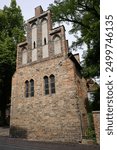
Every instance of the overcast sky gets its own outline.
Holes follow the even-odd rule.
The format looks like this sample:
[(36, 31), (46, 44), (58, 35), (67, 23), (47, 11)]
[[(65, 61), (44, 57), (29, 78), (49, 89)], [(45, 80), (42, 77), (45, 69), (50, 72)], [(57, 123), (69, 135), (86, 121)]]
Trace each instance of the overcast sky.
[[(34, 8), (40, 5), (42, 6), (43, 10), (46, 10), (49, 5), (50, 4), (54, 2), (54, 0), (16, 0), (18, 5), (19, 5), (22, 11), (22, 13), (24, 17), (25, 21), (26, 20), (34, 16)], [(2, 9), (4, 5), (5, 5), (9, 6), (11, 1), (12, 0), (0, 0), (0, 8)]]
[[(22, 16), (23, 14), (24, 18), (25, 21), (31, 18), (35, 15), (34, 9), (38, 6), (41, 5), (43, 9), (44, 10), (46, 11), (49, 5), (50, 4), (54, 2), (54, 0), (16, 0), (18, 5), (19, 5), (22, 11)], [(70, 25), (66, 27), (66, 39), (68, 39), (69, 45), (70, 46), (75, 39), (73, 35), (69, 35), (68, 32), (68, 28), (69, 30), (71, 26)], [(5, 6), (3, 5), (9, 6), (11, 1), (12, 0), (0, 0), (0, 9), (1, 9)], [(80, 53), (80, 57), (81, 59), (82, 51), (82, 50), (77, 51)]]

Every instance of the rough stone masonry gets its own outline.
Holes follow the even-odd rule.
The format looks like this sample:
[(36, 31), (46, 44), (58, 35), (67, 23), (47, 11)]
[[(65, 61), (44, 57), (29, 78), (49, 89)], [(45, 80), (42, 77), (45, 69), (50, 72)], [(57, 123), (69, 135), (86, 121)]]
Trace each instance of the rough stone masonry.
[(27, 37), (25, 42), (18, 44), (17, 49), (17, 60), (16, 71), (12, 79), (12, 87), (11, 108), (10, 131), (10, 135), (13, 137), (27, 138), (28, 139), (42, 141), (65, 142), (81, 142), (86, 130), (87, 126), (87, 114), (85, 105), (87, 97), (87, 92), (85, 79), (81, 76), (81, 67), (79, 63), (79, 55), (75, 56), (68, 52), (68, 42), (65, 37), (65, 30), (64, 26), (60, 26), (55, 28), (54, 29), (52, 25), (51, 14), (50, 10), (44, 11), (40, 5), (39, 7), (35, 8), (35, 16), (27, 21), (26, 29), (27, 33)]

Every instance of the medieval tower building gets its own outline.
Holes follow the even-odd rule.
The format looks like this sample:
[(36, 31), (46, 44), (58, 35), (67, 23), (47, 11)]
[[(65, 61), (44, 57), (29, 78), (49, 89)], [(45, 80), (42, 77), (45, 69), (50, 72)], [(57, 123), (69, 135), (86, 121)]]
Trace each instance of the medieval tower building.
[(44, 12), (40, 5), (39, 7), (35, 8), (35, 16), (27, 21), (27, 27), (26, 25), (27, 35), (27, 39), (25, 42), (18, 44), (17, 49), (17, 58), (16, 71), (12, 79), (12, 87), (11, 108), (10, 131), (10, 135), (14, 137), (19, 137), (42, 141), (77, 142), (81, 141), (85, 133), (87, 126), (87, 114), (85, 106), (85, 101), (87, 97), (87, 92), (85, 79), (81, 76), (81, 67), (79, 63), (78, 55), (75, 56), (68, 52), (68, 45), (67, 41), (65, 37), (65, 29), (63, 25), (53, 29), (52, 25), (51, 14), (49, 10)]

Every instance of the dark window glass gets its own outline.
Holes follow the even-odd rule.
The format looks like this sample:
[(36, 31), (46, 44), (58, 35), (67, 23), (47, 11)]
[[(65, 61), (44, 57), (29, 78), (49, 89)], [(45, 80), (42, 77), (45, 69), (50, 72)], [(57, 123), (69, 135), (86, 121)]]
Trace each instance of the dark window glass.
[(46, 38), (44, 38), (44, 45), (46, 45)]
[(25, 97), (29, 97), (29, 81), (26, 81), (25, 84)]
[(48, 77), (46, 75), (44, 78), (44, 87), (45, 95), (48, 95), (49, 93), (49, 86)]
[(55, 93), (55, 77), (56, 76), (52, 75), (50, 77), (50, 84), (51, 90), (51, 94)]
[(33, 97), (34, 95), (34, 80), (32, 78), (30, 81), (30, 96)]
[(33, 47), (35, 50), (36, 46), (35, 41), (34, 40)]

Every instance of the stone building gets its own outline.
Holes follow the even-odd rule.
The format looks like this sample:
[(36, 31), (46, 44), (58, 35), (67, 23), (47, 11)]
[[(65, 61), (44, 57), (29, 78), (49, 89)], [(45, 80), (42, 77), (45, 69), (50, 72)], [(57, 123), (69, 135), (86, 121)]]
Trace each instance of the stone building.
[(11, 108), (10, 131), (10, 135), (13, 137), (18, 137), (42, 141), (67, 142), (81, 142), (86, 130), (87, 126), (87, 114), (85, 106), (85, 102), (87, 98), (87, 91), (85, 79), (81, 76), (81, 67), (79, 63), (79, 56), (77, 55), (75, 56), (68, 52), (68, 42), (65, 37), (65, 29), (63, 25), (53, 29), (52, 25), (51, 15), (50, 10), (44, 11), (40, 5), (39, 7), (35, 8), (35, 16), (27, 21), (27, 27), (26, 25), (27, 35), (27, 39), (25, 42), (18, 44), (17, 49), (17, 60), (16, 71), (12, 79), (12, 89)]

